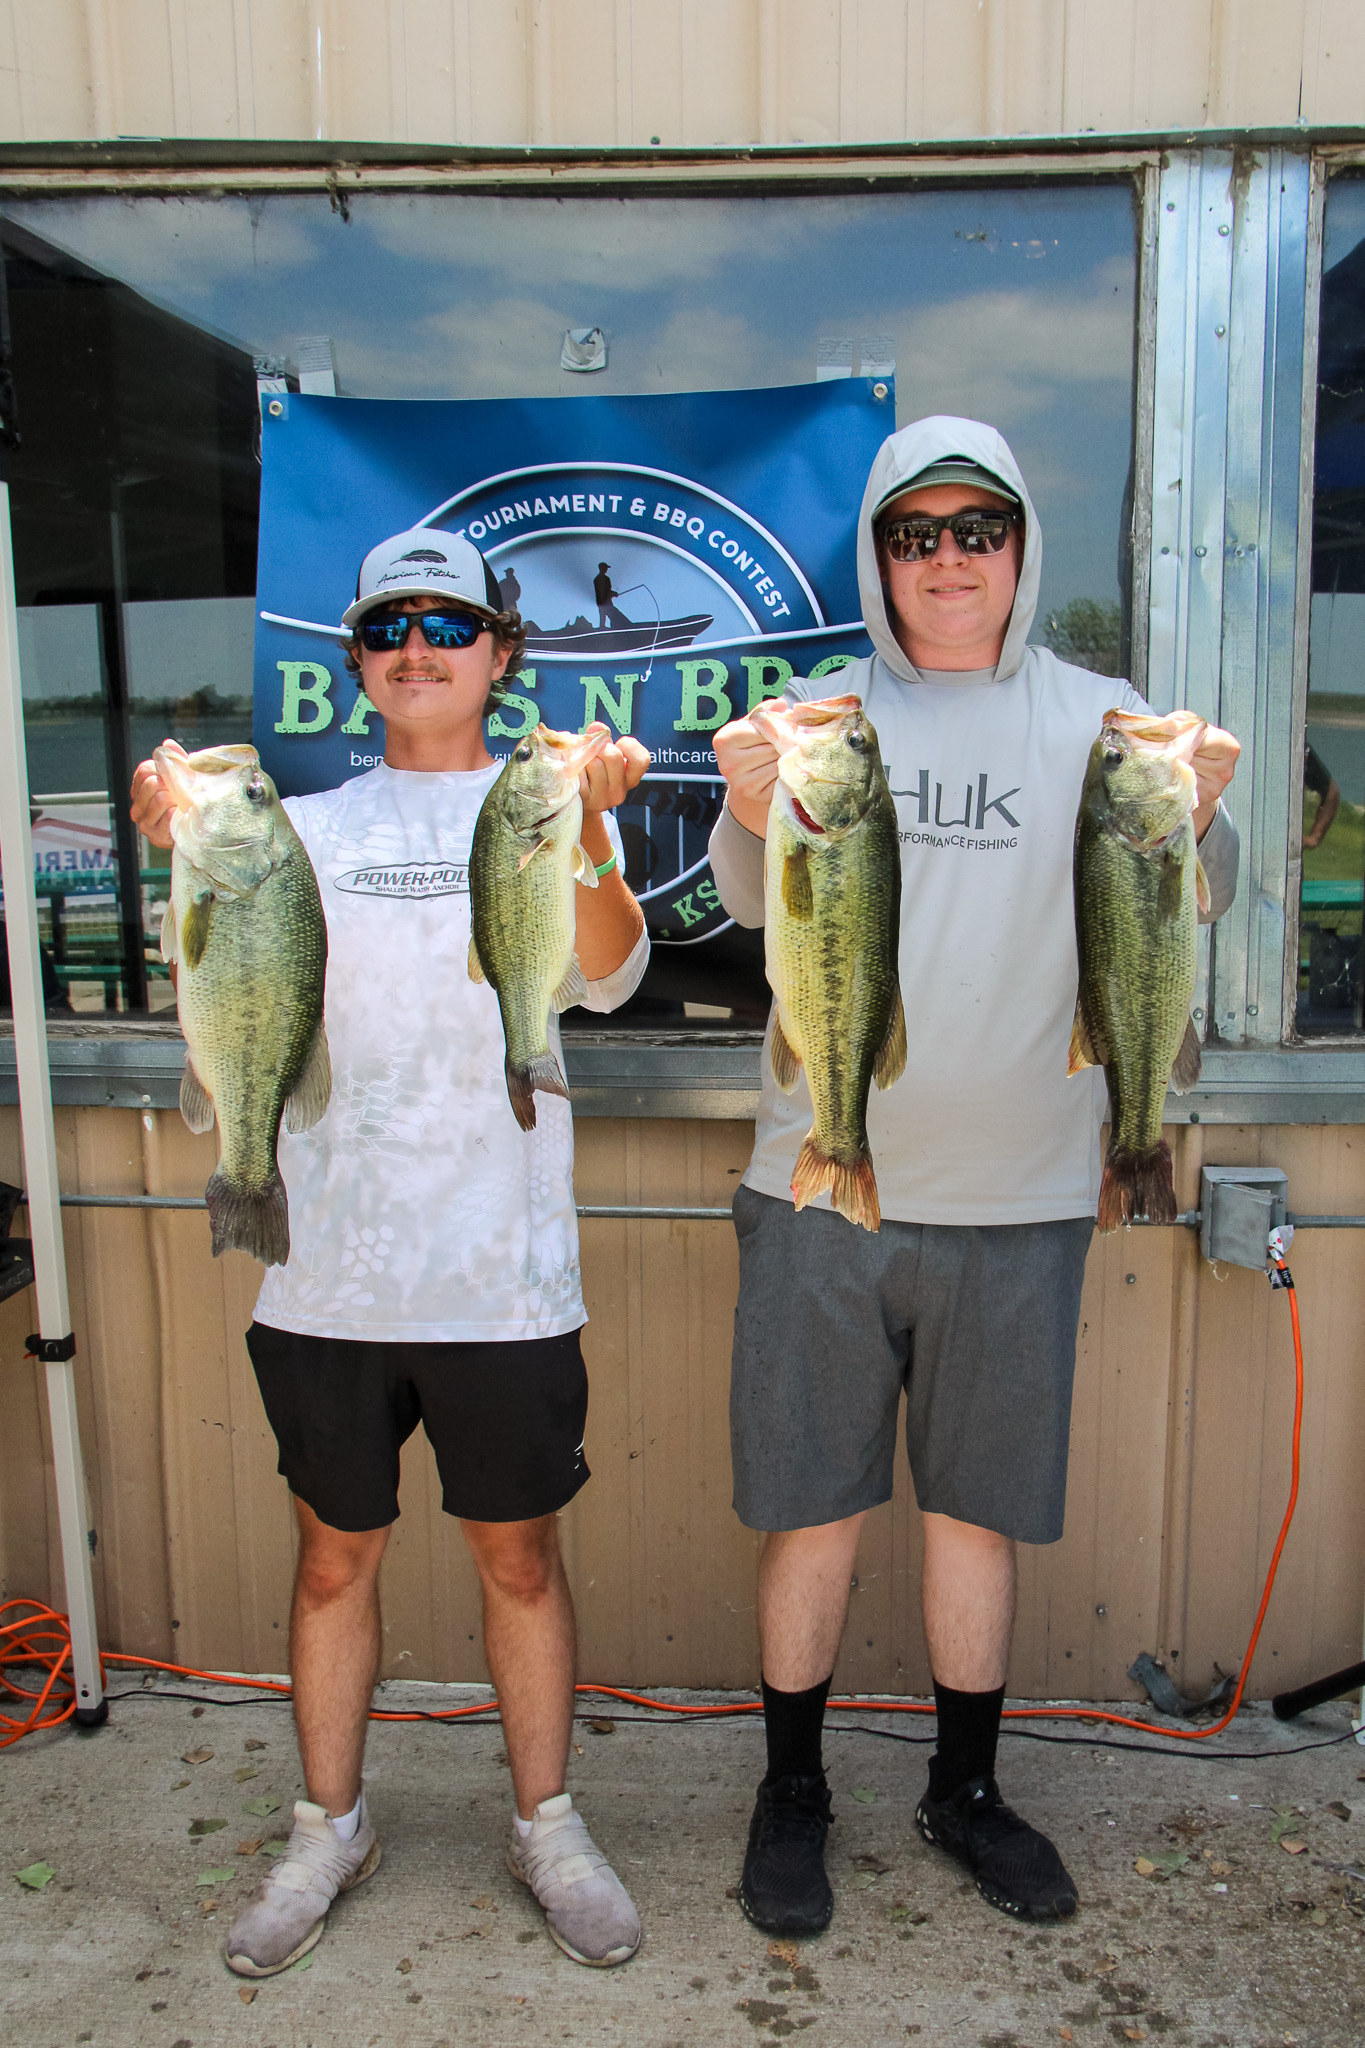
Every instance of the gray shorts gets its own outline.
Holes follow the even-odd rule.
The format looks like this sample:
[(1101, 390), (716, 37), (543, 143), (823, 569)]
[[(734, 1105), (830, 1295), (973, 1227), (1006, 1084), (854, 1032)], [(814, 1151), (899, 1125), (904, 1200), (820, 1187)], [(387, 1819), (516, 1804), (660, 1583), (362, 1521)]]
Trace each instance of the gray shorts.
[(891, 1498), (899, 1397), (907, 1394), (906, 1445), (919, 1507), (1031, 1543), (1056, 1542), (1063, 1530), (1072, 1384), (1084, 1265), (1094, 1226), (1090, 1218), (985, 1227), (919, 1225), (890, 1221), (871, 1234), (829, 1211), (804, 1209), (740, 1185), (733, 1204), (740, 1263), (730, 1407), (736, 1514), (749, 1527), (773, 1532), (822, 1525), (863, 1511)]

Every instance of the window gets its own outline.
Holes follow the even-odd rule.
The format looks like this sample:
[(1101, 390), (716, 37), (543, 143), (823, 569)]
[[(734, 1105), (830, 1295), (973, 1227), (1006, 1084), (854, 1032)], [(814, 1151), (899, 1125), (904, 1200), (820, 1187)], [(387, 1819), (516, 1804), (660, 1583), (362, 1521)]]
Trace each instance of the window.
[[(156, 945), (166, 866), (127, 827), (125, 797), (132, 765), (167, 731), (189, 746), (248, 734), (259, 428), (256, 374), (332, 365), (339, 396), (489, 398), (779, 386), (894, 359), (898, 424), (930, 412), (965, 413), (995, 422), (1012, 442), (1040, 511), (1045, 570), (1035, 637), (1102, 672), (1126, 672), (1138, 231), (1135, 186), (1118, 180), (715, 196), (509, 197), (431, 193), (185, 197), (84, 196), (8, 201), (0, 210), (19, 442), (9, 453), (22, 617), (24, 689), (49, 990), (53, 1006), (144, 1012), (170, 1003)], [(731, 929), (697, 947), (658, 943), (643, 991), (614, 1022), (724, 1029), (761, 1024), (768, 1010), (759, 936)], [(661, 773), (623, 819), (632, 882), (646, 887), (649, 863), (697, 860), (719, 803), (716, 786), (672, 783)], [(588, 325), (608, 334), (608, 369), (585, 378), (560, 369), (564, 330)]]
[(1303, 848), (1297, 1026), (1304, 1037), (1362, 1031), (1362, 899), (1365, 894), (1365, 177), (1347, 175), (1333, 181), (1327, 194), (1318, 378), (1306, 743), (1303, 770)]

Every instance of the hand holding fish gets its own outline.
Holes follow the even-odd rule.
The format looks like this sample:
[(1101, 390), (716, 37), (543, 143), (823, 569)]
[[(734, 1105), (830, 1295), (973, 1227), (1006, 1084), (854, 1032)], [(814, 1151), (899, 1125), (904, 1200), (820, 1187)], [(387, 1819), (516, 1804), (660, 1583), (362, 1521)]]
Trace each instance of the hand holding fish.
[[(173, 848), (171, 821), (178, 806), (153, 759), (144, 759), (135, 770), (131, 787), (131, 818), (136, 828), (151, 844), (168, 851)], [(157, 752), (184, 757), (184, 751), (174, 740), (167, 738)]]
[(771, 739), (749, 717), (726, 724), (715, 734), (714, 743), (718, 766), (727, 783), (727, 806), (740, 824), (760, 838), (766, 836), (769, 813), (778, 773), (778, 751)]
[[(625, 801), (647, 771), (651, 757), (647, 748), (632, 736), (626, 735), (604, 747), (601, 753), (584, 768), (579, 778), (579, 790), (585, 817), (614, 808)], [(585, 729), (585, 737), (609, 731), (607, 726), (595, 721)]]
[(1229, 731), (1206, 725), (1203, 739), (1189, 761), (1196, 778), (1197, 794), (1193, 820), (1196, 842), (1202, 839), (1213, 820), (1221, 794), (1232, 780), (1241, 749), (1239, 742)]

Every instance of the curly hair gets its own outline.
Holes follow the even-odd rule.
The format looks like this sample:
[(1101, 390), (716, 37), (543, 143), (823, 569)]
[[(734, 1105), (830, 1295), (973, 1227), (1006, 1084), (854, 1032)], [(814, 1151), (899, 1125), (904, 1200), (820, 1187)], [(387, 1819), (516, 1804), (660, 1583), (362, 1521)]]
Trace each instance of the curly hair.
[[(513, 608), (501, 612), (489, 622), (490, 631), (498, 647), (508, 651), (508, 659), (501, 676), (492, 683), (481, 716), (488, 718), (504, 700), (520, 666), (525, 650), (526, 630), (519, 611)], [(354, 638), (344, 654), (344, 668), (358, 683), (361, 675), (361, 665), (356, 653)]]

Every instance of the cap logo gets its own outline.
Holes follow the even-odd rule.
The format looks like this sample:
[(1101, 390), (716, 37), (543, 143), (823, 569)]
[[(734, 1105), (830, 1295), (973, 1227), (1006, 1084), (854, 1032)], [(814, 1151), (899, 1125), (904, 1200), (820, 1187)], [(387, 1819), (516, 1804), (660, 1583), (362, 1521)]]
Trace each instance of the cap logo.
[(430, 549), (410, 551), (397, 559), (401, 561), (410, 562), (432, 562), (445, 563), (448, 558), (443, 552)]

